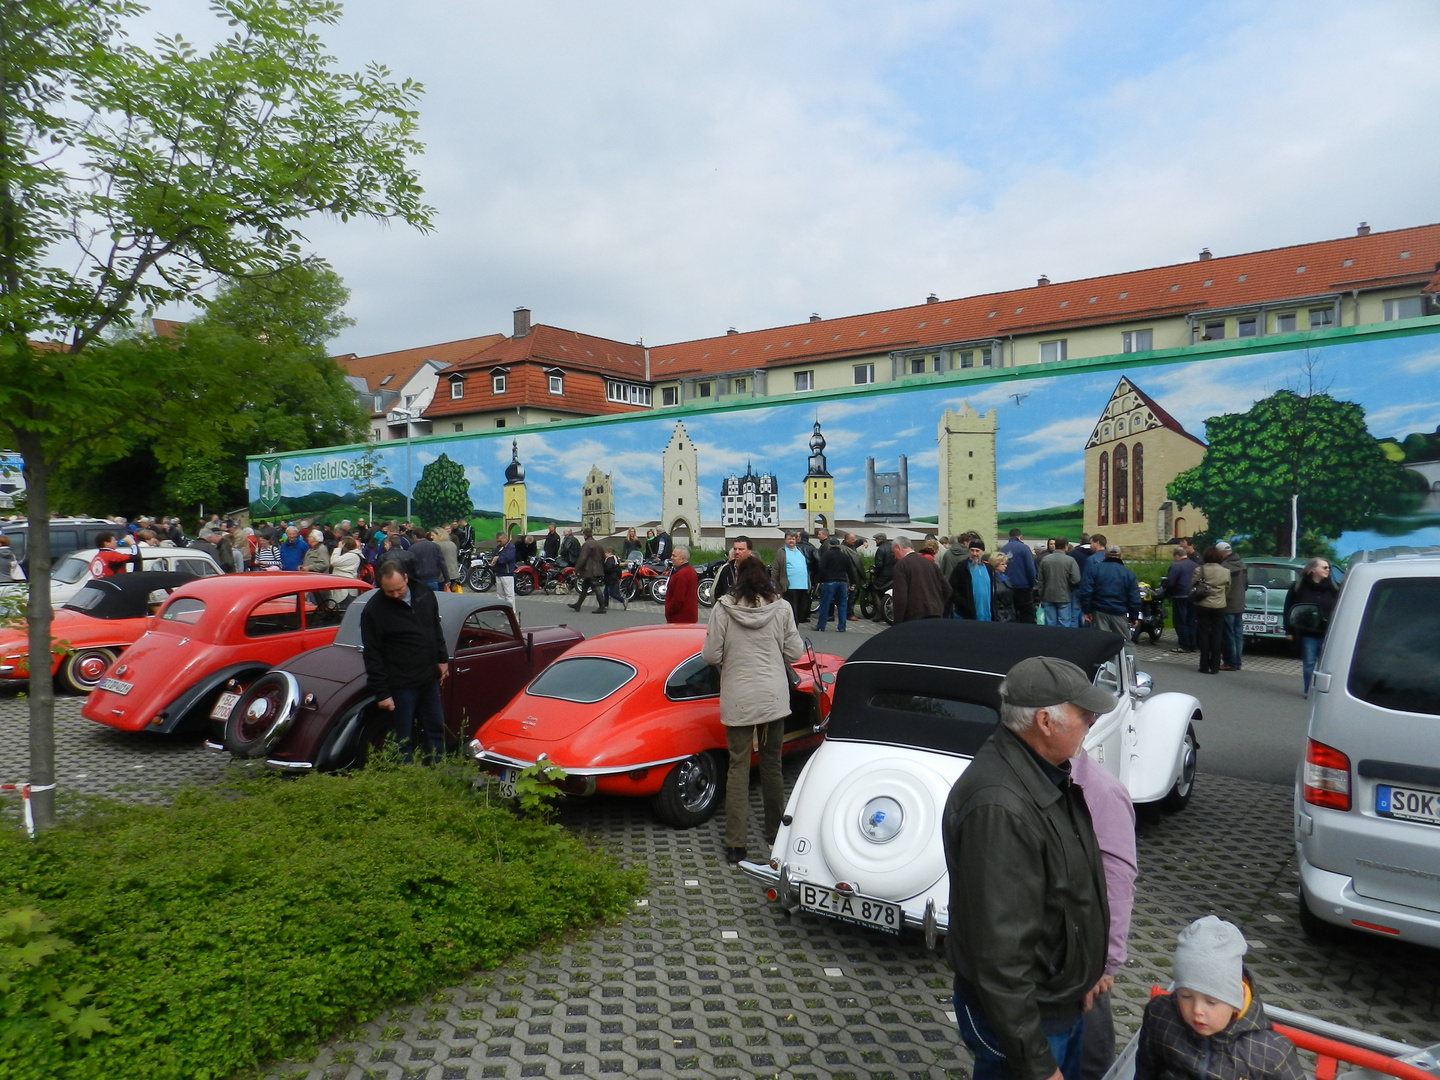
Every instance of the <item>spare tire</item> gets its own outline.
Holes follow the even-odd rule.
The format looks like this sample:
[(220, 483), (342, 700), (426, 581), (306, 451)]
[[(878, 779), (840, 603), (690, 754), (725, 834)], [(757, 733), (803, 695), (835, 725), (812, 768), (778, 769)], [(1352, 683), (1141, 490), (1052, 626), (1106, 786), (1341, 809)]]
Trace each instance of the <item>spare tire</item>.
[(224, 746), (231, 754), (239, 758), (256, 758), (266, 755), (293, 723), (300, 703), (300, 688), (294, 676), (287, 671), (273, 670), (257, 678), (243, 693), (232, 709), (225, 726)]

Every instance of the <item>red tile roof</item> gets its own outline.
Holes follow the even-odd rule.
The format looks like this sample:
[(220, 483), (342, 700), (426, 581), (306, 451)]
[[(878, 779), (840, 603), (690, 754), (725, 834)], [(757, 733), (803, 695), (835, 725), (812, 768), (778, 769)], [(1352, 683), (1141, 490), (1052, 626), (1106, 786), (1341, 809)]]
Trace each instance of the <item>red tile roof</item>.
[(436, 360), (448, 366), (506, 339), (499, 333), (440, 344), (361, 357), (351, 354), (335, 358), (348, 375), (363, 378), (370, 392), (380, 389), (387, 376), (393, 376), (384, 388), (398, 391), (427, 360)]
[[(450, 398), (449, 377), (457, 372), (453, 370), (444, 371), (431, 404), (425, 411), (425, 419), (439, 419), (454, 415), (529, 407), (585, 416), (606, 415), (644, 411), (644, 407), (611, 402), (606, 399), (605, 374), (570, 365), (529, 358), (506, 362), (492, 361), (479, 366), (466, 365), (465, 397), (458, 399)], [(493, 394), (491, 367), (507, 367), (506, 393)], [(558, 396), (549, 392), (548, 369), (557, 369), (564, 372), (564, 393)]]
[(683, 376), (789, 365), (1012, 335), (1063, 331), (1084, 326), (1132, 322), (1406, 284), (1424, 285), (1428, 291), (1440, 291), (1440, 224), (1344, 238), (914, 306), (654, 347), (650, 348), (652, 382)]
[(485, 348), (476, 350), (456, 365), (457, 369), (467, 371), (526, 361), (548, 362), (570, 369), (583, 368), (625, 378), (644, 380), (644, 348), (548, 325), (536, 324), (525, 337), (502, 337)]

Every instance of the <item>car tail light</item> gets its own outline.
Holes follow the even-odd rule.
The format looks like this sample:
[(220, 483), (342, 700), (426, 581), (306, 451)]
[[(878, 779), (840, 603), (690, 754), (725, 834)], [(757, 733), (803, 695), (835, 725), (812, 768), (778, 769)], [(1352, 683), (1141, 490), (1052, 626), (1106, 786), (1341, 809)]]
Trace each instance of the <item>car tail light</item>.
[(1348, 757), (1340, 751), (1312, 739), (1307, 741), (1307, 749), (1303, 773), (1304, 800), (1310, 804), (1348, 812), (1351, 806), (1350, 765)]

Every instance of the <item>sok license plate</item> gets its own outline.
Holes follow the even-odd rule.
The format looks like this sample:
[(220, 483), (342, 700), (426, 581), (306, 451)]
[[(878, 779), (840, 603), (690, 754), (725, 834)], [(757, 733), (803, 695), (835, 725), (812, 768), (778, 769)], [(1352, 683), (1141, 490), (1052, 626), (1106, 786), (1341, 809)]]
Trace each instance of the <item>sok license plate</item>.
[(903, 913), (899, 905), (858, 895), (845, 895), (834, 890), (804, 883), (799, 886), (801, 907), (806, 910), (825, 915), (845, 922), (868, 927), (899, 935), (903, 926)]
[(234, 692), (226, 692), (221, 694), (210, 715), (212, 720), (221, 721), (228, 720), (234, 707), (241, 695)]
[(519, 770), (512, 768), (502, 768), (499, 778), (499, 786), (501, 795), (506, 798), (514, 798)]
[(1440, 826), (1440, 792), (1418, 790), (1379, 785), (1376, 789), (1376, 812), (1382, 816)]

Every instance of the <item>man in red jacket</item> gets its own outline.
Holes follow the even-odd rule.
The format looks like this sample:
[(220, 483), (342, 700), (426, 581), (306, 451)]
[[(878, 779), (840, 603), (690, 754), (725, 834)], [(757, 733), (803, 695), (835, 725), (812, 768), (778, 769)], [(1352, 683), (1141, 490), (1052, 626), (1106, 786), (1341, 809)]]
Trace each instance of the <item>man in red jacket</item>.
[(666, 623), (685, 623), (692, 624), (698, 621), (698, 578), (695, 569), (690, 565), (688, 547), (675, 547), (670, 557), (673, 568), (668, 581), (664, 604)]

